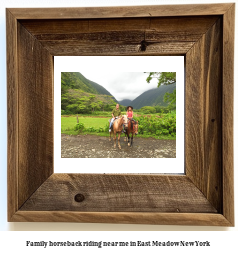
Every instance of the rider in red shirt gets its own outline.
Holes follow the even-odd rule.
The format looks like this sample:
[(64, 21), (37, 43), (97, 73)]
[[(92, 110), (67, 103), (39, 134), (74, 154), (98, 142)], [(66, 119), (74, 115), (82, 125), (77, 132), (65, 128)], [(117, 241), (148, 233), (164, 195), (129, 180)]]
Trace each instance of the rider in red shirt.
[(127, 108), (127, 112), (126, 113), (127, 117), (129, 120), (130, 122), (131, 120), (131, 126), (133, 129), (133, 120), (134, 122), (133, 115), (133, 107), (132, 106), (128, 106)]
[(126, 113), (129, 120), (130, 118), (130, 121), (133, 117), (133, 107), (132, 106), (128, 106), (127, 108), (127, 112)]

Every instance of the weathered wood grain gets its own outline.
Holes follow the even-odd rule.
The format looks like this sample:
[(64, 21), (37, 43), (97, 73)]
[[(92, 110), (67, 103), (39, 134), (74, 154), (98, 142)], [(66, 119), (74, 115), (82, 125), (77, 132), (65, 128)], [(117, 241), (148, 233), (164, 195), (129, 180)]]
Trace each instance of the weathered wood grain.
[(66, 35), (70, 34), (91, 33), (99, 32), (118, 31), (125, 31), (132, 30), (139, 31), (147, 29), (150, 27), (150, 18), (118, 18), (116, 19), (81, 19), (51, 20), (21, 20), (20, 23), (33, 35)]
[[(144, 175), (116, 175), (94, 174), (54, 174), (48, 179), (40, 187), (25, 203), (20, 210), (37, 211), (69, 211), (110, 212), (124, 211), (149, 212), (174, 212), (189, 213), (193, 212), (208, 213), (216, 213), (216, 210), (205, 197), (189, 179), (188, 177), (184, 176)], [(76, 194), (82, 194), (86, 199), (82, 202), (76, 202), (74, 199)]]
[[(151, 28), (154, 32), (163, 33), (185, 34), (188, 36), (199, 35), (199, 33), (201, 38), (201, 35), (207, 32), (212, 25), (216, 22), (219, 17), (220, 16), (215, 15), (213, 16), (197, 16), (175, 17), (169, 17), (165, 18), (163, 17), (155, 18), (151, 17), (150, 20), (150, 30)], [(153, 33), (150, 34), (153, 35)]]
[(186, 156), (186, 174), (205, 195), (211, 203), (221, 212), (222, 210), (222, 153), (222, 107), (221, 103), (222, 93), (222, 23), (220, 18), (203, 36), (186, 55), (186, 124), (186, 140), (185, 144)]
[(7, 10), (6, 15), (7, 49), (7, 113), (8, 111), (7, 120), (8, 149), (7, 151), (8, 181), (8, 220), (10, 220), (12, 216), (18, 209), (18, 150), (18, 87), (18, 69), (17, 42), (17, 21), (13, 15)]
[(227, 11), (223, 17), (223, 70), (222, 105), (222, 137), (223, 155), (222, 159), (223, 167), (223, 202), (224, 204), (223, 209), (223, 213), (226, 218), (234, 225), (234, 167), (233, 154), (234, 150), (233, 145), (233, 137), (234, 139), (233, 130), (233, 123), (234, 93), (234, 34), (235, 12), (235, 4), (233, 4), (231, 8)]
[(13, 217), (12, 221), (21, 222), (68, 222), (91, 223), (112, 223), (135, 224), (141, 224), (164, 225), (186, 225), (195, 226), (193, 225), (202, 226), (225, 226), (227, 227), (232, 226), (223, 215), (219, 214), (205, 213), (166, 213), (144, 212), (85, 212), (63, 211), (18, 211)]
[[(234, 4), (216, 4), (212, 5), (190, 5), (84, 8), (32, 9), (7, 9), (8, 110), (8, 221), (64, 221), (85, 222), (140, 223), (172, 225), (211, 225), (230, 226), (234, 225), (233, 168), (233, 114), (233, 102), (234, 10)], [(181, 55), (186, 55), (186, 176), (151, 176), (141, 175), (137, 176), (109, 175), (53, 175), (53, 55)], [(79, 191), (86, 196), (82, 203), (76, 203), (73, 198)], [(140, 51), (140, 44), (143, 39), (146, 43), (146, 51)]]
[[(167, 18), (153, 18), (117, 19), (87, 20), (56, 20), (47, 20), (21, 21), (21, 23), (31, 34), (35, 36), (52, 55), (106, 55), (153, 55), (157, 54), (168, 55), (186, 54), (196, 41), (215, 23), (218, 18), (217, 16), (209, 16), (205, 18), (199, 17), (192, 18), (190, 17), (170, 18), (169, 23)], [(148, 44), (145, 52), (140, 52), (141, 42), (145, 40)]]
[(20, 207), (53, 172), (53, 58), (32, 35), (28, 33), (22, 25), (18, 24), (18, 65), (19, 71), (18, 75), (19, 83), (19, 89), (17, 101), (18, 105), (19, 124), (18, 133), (18, 145), (19, 149), (18, 160), (19, 165), (18, 170), (18, 204)]
[(96, 44), (110, 44), (115, 43), (113, 44), (131, 43), (135, 43), (139, 44), (143, 39), (149, 43), (153, 43), (168, 42), (166, 43), (175, 42), (196, 42), (202, 37), (201, 33), (194, 34), (178, 33), (173, 32), (169, 33), (165, 33), (157, 32), (153, 30), (144, 30), (140, 31), (134, 30), (132, 31), (128, 30), (126, 31), (113, 31), (103, 32), (85, 33), (61, 34), (47, 34), (35, 35), (36, 39), (43, 43), (47, 46), (47, 43), (56, 41), (57, 42), (62, 41), (62, 43), (71, 41), (78, 42), (78, 45), (81, 46), (85, 43)]
[[(138, 31), (151, 30), (155, 32), (165, 34), (165, 33), (172, 34), (185, 34), (188, 36), (192, 36), (198, 34), (204, 34), (217, 20), (220, 17), (216, 15), (215, 16), (197, 17), (172, 17), (166, 18), (162, 17), (138, 18), (114, 18), (109, 20), (107, 19), (78, 19), (56, 20), (21, 20), (20, 22), (32, 35), (51, 36), (59, 35), (63, 36), (73, 34), (104, 32), (104, 33), (114, 31)], [(38, 39), (42, 39), (39, 36)]]
[(42, 45), (53, 55), (58, 56), (91, 56), (102, 55), (106, 56), (113, 55), (137, 55), (141, 56), (146, 55), (182, 55), (186, 54), (186, 52), (190, 50), (194, 43), (192, 42), (174, 42), (168, 43), (164, 42), (160, 43), (156, 43), (148, 46), (145, 51), (140, 51), (141, 43), (137, 43), (139, 42), (121, 44), (117, 43), (113, 44), (107, 43), (109, 44), (94, 43), (96, 44), (90, 43), (80, 44), (79, 42), (69, 41), (52, 41), (46, 43), (42, 41)]
[(67, 8), (11, 8), (9, 9), (16, 18), (20, 20), (23, 19), (83, 19), (99, 18), (97, 19), (106, 18), (115, 18), (120, 17), (124, 18), (133, 17), (149, 17), (158, 16), (162, 17), (165, 16), (169, 17), (176, 16), (188, 16), (211, 15), (221, 15), (225, 13), (232, 5), (232, 3), (225, 3), (221, 4), (202, 4), (180, 5), (167, 5), (135, 6), (131, 6), (103, 7), (99, 7)]

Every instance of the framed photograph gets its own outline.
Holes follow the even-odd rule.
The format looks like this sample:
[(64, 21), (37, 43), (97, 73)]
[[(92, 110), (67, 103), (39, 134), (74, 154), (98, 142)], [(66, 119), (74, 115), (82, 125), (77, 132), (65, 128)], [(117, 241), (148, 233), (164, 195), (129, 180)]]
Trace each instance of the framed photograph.
[[(94, 56), (64, 57), (60, 56), (54, 58), (54, 140), (54, 173), (151, 173), (184, 174), (184, 56)], [(122, 115), (126, 115), (126, 106), (132, 105), (133, 109), (134, 119), (138, 121), (137, 135), (134, 134), (132, 146), (126, 139), (127, 135), (127, 123), (124, 124), (124, 132), (120, 134), (120, 148), (118, 148), (118, 132), (116, 136), (116, 147), (114, 147), (113, 132), (109, 133), (109, 121), (112, 117), (111, 113), (117, 102), (122, 110)], [(154, 66), (165, 75), (173, 73), (174, 77), (169, 79), (170, 85), (162, 85), (158, 88), (158, 77), (162, 74), (156, 73), (149, 84), (146, 80), (150, 72), (145, 70), (153, 70)], [(164, 98), (166, 92), (173, 95), (174, 89), (176, 98), (174, 103), (170, 105), (165, 103)], [(92, 83), (100, 92), (94, 92), (88, 81)], [(77, 123), (84, 128), (75, 130)], [(124, 105), (123, 98), (128, 104)], [(160, 164), (159, 168), (153, 165)]]
[[(179, 225), (234, 226), (233, 143), (233, 86), (234, 64), (234, 32), (235, 4), (137, 6), (125, 7), (71, 8), (14, 8), (6, 9), (7, 38), (7, 81), (8, 113), (8, 222), (79, 222), (102, 223), (125, 223)], [(184, 100), (183, 150), (182, 154), (184, 173), (166, 173), (166, 164), (160, 163), (160, 159), (155, 158), (139, 159), (148, 161), (144, 166), (149, 170), (137, 171), (122, 170), (123, 164), (114, 171), (84, 170), (101, 165), (106, 168), (113, 167), (112, 160), (120, 162), (121, 158), (98, 158), (98, 165), (92, 165), (90, 158), (83, 158), (76, 164), (79, 171), (73, 171), (71, 163), (65, 164), (65, 173), (57, 173), (58, 164), (55, 160), (56, 147), (61, 146), (56, 143), (55, 123), (59, 109), (55, 105), (55, 86), (61, 86), (53, 76), (57, 58), (66, 56), (93, 57), (117, 57), (124, 58), (125, 66), (128, 58), (137, 58), (138, 62), (150, 57), (183, 57), (184, 61)], [(142, 70), (146, 72), (161, 71), (155, 67)]]

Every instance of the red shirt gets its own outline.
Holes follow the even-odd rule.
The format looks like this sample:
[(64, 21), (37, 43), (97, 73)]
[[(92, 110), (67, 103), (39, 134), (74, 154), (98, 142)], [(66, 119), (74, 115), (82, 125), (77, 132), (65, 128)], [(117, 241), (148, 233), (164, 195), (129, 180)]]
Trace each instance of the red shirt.
[(132, 117), (132, 112), (130, 111), (128, 111), (127, 114), (128, 117)]

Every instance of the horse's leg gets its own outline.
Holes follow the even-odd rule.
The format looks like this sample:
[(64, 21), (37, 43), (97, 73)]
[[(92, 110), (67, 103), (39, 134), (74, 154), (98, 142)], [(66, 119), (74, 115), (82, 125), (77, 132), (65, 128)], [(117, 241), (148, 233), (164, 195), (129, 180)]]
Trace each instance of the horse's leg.
[(132, 132), (131, 143), (131, 147), (133, 144), (133, 134)]
[(128, 146), (130, 146), (130, 138), (129, 134), (127, 135), (128, 139)]
[(114, 132), (114, 148), (116, 148), (116, 132)]
[(119, 149), (121, 149), (120, 142), (120, 137), (121, 133), (119, 131), (118, 138), (118, 145)]
[(113, 132), (109, 132), (110, 137), (109, 135), (109, 141), (111, 141), (111, 133)]
[(128, 140), (128, 132), (126, 130), (124, 141), (127, 142)]

